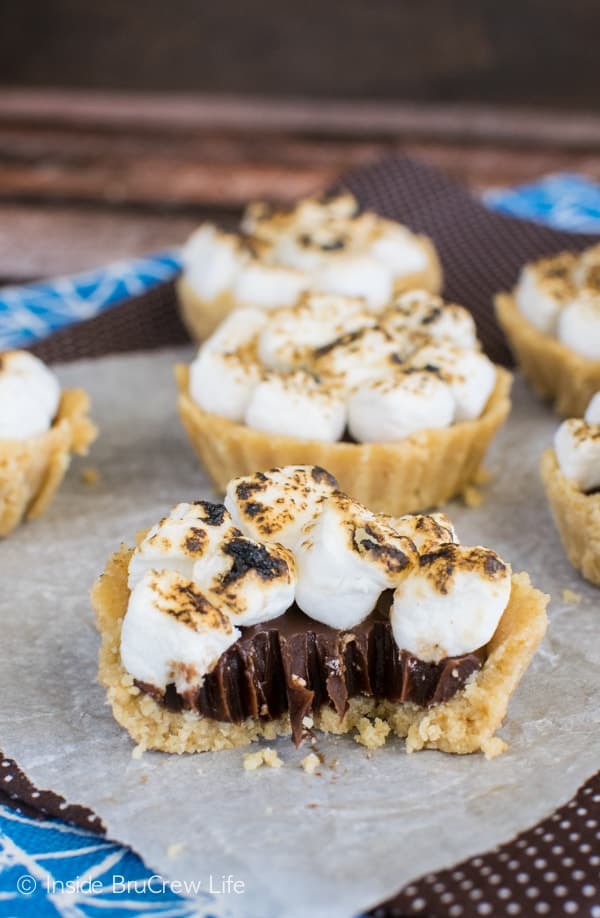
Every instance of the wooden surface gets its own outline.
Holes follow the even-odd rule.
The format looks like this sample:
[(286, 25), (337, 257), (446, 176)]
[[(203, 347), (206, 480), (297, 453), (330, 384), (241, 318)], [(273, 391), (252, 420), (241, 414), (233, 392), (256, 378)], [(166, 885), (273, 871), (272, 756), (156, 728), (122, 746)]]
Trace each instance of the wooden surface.
[(84, 88), (222, 92), (288, 97), (405, 100), (537, 106), (600, 110), (598, 91), (598, 37), (600, 29), (600, 6), (596, 0), (329, 0), (170, 0), (80, 2), (69, 0), (3, 0), (0, 34), (0, 85), (48, 85)]
[(178, 244), (200, 220), (210, 218), (232, 225), (246, 201), (259, 196), (284, 202), (327, 186), (345, 171), (392, 152), (401, 151), (420, 158), (470, 186), (476, 193), (483, 188), (516, 184), (556, 170), (581, 171), (600, 181), (600, 116), (578, 116), (461, 106), (434, 106), (284, 101), (196, 96), (144, 96), (0, 90), (0, 283), (18, 282), (80, 270), (112, 260)]

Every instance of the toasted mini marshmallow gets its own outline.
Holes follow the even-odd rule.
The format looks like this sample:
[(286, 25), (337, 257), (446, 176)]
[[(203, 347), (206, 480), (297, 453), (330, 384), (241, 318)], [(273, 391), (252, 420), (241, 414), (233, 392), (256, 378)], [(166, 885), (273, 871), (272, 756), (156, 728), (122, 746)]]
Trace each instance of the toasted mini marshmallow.
[(348, 403), (348, 428), (353, 439), (359, 442), (391, 442), (401, 440), (423, 429), (442, 428), (451, 425), (455, 411), (455, 401), (449, 386), (435, 373), (424, 370), (406, 371), (399, 369), (387, 378), (368, 381), (357, 388), (350, 396)]
[(223, 505), (211, 503), (207, 501), (199, 501), (192, 503), (178, 503), (166, 517), (152, 527), (135, 550), (130, 560), (128, 584), (131, 590), (148, 570), (174, 569), (184, 577), (191, 578), (196, 563), (201, 559), (205, 559), (213, 553), (226, 535), (237, 532), (229, 514)]
[(202, 350), (208, 350), (217, 353), (232, 353), (243, 347), (248, 346), (266, 324), (268, 319), (267, 313), (262, 309), (251, 307), (240, 307), (228, 314), (218, 326), (211, 336), (203, 342)]
[(579, 257), (575, 271), (575, 276), (576, 282), (579, 288), (596, 292), (600, 292), (600, 244), (596, 244), (582, 252)]
[(252, 259), (240, 270), (233, 288), (233, 294), (238, 302), (266, 309), (270, 309), (293, 304), (308, 285), (308, 279), (305, 273), (289, 267), (265, 263), (257, 259)]
[(600, 390), (592, 398), (589, 403), (585, 412), (584, 419), (588, 424), (600, 424)]
[(458, 422), (479, 418), (487, 403), (496, 383), (496, 367), (481, 351), (467, 350), (444, 344), (426, 346), (418, 350), (410, 359), (410, 366), (421, 369), (438, 370), (442, 379), (448, 384), (455, 401), (454, 420)]
[(319, 466), (287, 466), (230, 480), (226, 490), (225, 504), (235, 525), (251, 538), (266, 542), (276, 542), (294, 550), (301, 533), (302, 528), (320, 512), (324, 503), (339, 487), (335, 478)]
[(390, 518), (390, 525), (401, 535), (411, 539), (420, 555), (426, 554), (447, 543), (459, 543), (453, 524), (444, 513), (433, 513), (431, 514), (409, 514), (399, 517)]
[(298, 574), (295, 602), (311, 618), (335, 628), (346, 630), (360, 623), (371, 613), (383, 591), (396, 585), (406, 574), (411, 565), (416, 563), (417, 553), (411, 540), (399, 535), (385, 520), (339, 492), (325, 501), (320, 512), (304, 528), (295, 552)]
[(554, 443), (557, 460), (560, 468), (564, 475), (578, 488), (584, 492), (592, 491), (600, 487), (600, 424), (596, 423), (591, 424), (579, 419), (568, 419), (561, 424), (556, 433)]
[(189, 391), (191, 398), (204, 410), (236, 422), (243, 420), (254, 390), (261, 378), (261, 369), (259, 364), (250, 353), (240, 350), (230, 353), (216, 352), (203, 346), (190, 366)]
[(60, 386), (56, 377), (38, 358), (24, 351), (8, 351), (0, 354), (0, 439), (24, 439), (44, 433), (49, 429), (56, 414), (60, 399)]
[(568, 347), (582, 356), (591, 360), (600, 360), (600, 292), (584, 290), (573, 300), (562, 308), (558, 321), (558, 338)]
[(577, 260), (573, 253), (563, 252), (558, 255), (542, 259), (524, 266), (520, 274), (515, 291), (516, 303), (523, 316), (533, 325), (546, 334), (554, 334), (561, 309), (573, 296), (575, 291), (574, 276)]
[(319, 290), (349, 296), (363, 298), (373, 311), (378, 311), (390, 300), (393, 289), (393, 275), (388, 266), (375, 258), (366, 254), (352, 252), (348, 255), (336, 254), (335, 258), (328, 259), (316, 270), (313, 281), (314, 287)]
[(319, 294), (313, 294), (305, 297), (296, 306), (275, 310), (269, 317), (268, 323), (259, 334), (257, 348), (260, 359), (265, 366), (271, 369), (287, 370), (304, 363), (312, 351), (327, 344), (342, 335), (373, 323), (373, 319), (365, 311), (364, 305), (359, 299)]
[(276, 435), (293, 437), (297, 439), (333, 442), (341, 439), (346, 425), (346, 405), (342, 395), (319, 381), (311, 374), (303, 370), (297, 370), (286, 374), (267, 373), (251, 392), (245, 413), (245, 424), (251, 428)]
[(462, 655), (484, 647), (492, 637), (508, 603), (511, 591), (511, 570), (494, 551), (480, 547), (468, 548), (454, 544), (448, 544), (428, 554), (421, 555), (418, 565), (412, 568), (396, 588), (390, 615), (392, 630), (398, 647), (427, 662), (438, 662), (444, 658)]
[(464, 349), (477, 349), (478, 343), (475, 323), (471, 314), (464, 307), (450, 303), (444, 303), (442, 298), (423, 290), (412, 290), (398, 296), (393, 305), (382, 313), (379, 323), (393, 336), (402, 336), (408, 333), (425, 335), (435, 342), (446, 341)]
[(219, 608), (225, 608), (232, 622), (239, 626), (249, 626), (276, 618), (283, 614), (293, 603), (297, 578), (294, 556), (290, 550), (278, 543), (264, 544), (248, 538), (234, 530), (223, 539), (217, 550), (208, 557), (199, 559), (194, 566), (193, 581)]
[(425, 270), (427, 266), (427, 256), (424, 248), (419, 241), (406, 227), (389, 220), (380, 219), (370, 247), (370, 254), (389, 268), (395, 278)]
[(224, 233), (211, 224), (206, 223), (194, 232), (183, 247), (181, 254), (185, 276), (190, 285), (202, 298), (210, 300), (231, 289), (241, 268), (248, 258), (235, 234)]
[(385, 376), (393, 366), (397, 348), (393, 339), (380, 327), (363, 327), (353, 332), (349, 332), (315, 351), (310, 368), (329, 385), (337, 386), (346, 394), (350, 394), (357, 386), (369, 380)]
[(179, 694), (201, 686), (205, 675), (212, 670), (222, 654), (238, 640), (240, 633), (232, 624), (228, 617), (212, 604), (193, 582), (174, 570), (147, 571), (131, 593), (121, 632), (121, 660), (126, 671), (138, 681), (163, 693), (169, 684), (174, 684)]

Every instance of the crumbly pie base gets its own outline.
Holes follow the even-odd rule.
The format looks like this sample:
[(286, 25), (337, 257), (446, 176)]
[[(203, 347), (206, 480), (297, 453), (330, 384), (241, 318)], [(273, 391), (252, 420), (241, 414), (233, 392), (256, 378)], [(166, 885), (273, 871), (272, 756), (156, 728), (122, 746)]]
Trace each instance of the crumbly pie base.
[(506, 335), (517, 362), (523, 374), (539, 396), (551, 400), (557, 413), (563, 417), (582, 417), (589, 401), (596, 391), (600, 390), (600, 361), (592, 361), (574, 352), (557, 339), (538, 330), (523, 316), (511, 294), (502, 293), (495, 296), (495, 305), (498, 321)]
[[(224, 293), (210, 300), (203, 299), (196, 292), (182, 274), (176, 282), (176, 287), (180, 308), (181, 316), (192, 338), (200, 342), (210, 335), (231, 310), (249, 305), (238, 300), (230, 293)], [(433, 293), (439, 293), (442, 285), (442, 270), (436, 250), (430, 239), (425, 236), (416, 236), (417, 241), (427, 256), (427, 266), (425, 270), (405, 275), (397, 279), (394, 286), (395, 293), (418, 288), (427, 290)]]
[(0, 537), (8, 535), (24, 518), (29, 519), (40, 516), (47, 508), (63, 479), (70, 463), (72, 453), (84, 455), (98, 431), (88, 416), (89, 398), (85, 390), (75, 389), (62, 391), (58, 413), (52, 427), (45, 433), (23, 440), (0, 440)]
[(558, 464), (555, 451), (550, 448), (543, 453), (540, 464), (540, 470), (553, 515), (566, 555), (573, 566), (590, 582), (600, 586), (600, 493), (586, 494), (573, 485), (562, 472)]
[(310, 441), (260, 432), (201, 409), (189, 395), (189, 370), (180, 364), (175, 368), (179, 391), (178, 405), (181, 419), (194, 448), (218, 491), (223, 494), (230, 479), (253, 473), (257, 470), (296, 464), (320, 465), (336, 477), (342, 490), (374, 511), (398, 515), (435, 507), (462, 493), (475, 479), (490, 442), (510, 412), (511, 373), (498, 367), (495, 388), (481, 417), (473, 421), (461, 422), (447, 428), (424, 430), (398, 443), (363, 443)]
[[(351, 699), (347, 713), (341, 718), (331, 708), (324, 708), (313, 716), (315, 728), (327, 733), (342, 734), (357, 730), (361, 743), (374, 748), (382, 744), (388, 730), (406, 739), (406, 749), (411, 752), (426, 748), (461, 754), (483, 751), (488, 758), (498, 754), (506, 748), (504, 742), (495, 735), (505, 716), (509, 700), (546, 630), (548, 597), (533, 587), (526, 572), (513, 575), (511, 598), (487, 650), (487, 659), (481, 670), (449, 701), (427, 709), (411, 704), (396, 704), (362, 696)], [(246, 745), (262, 737), (271, 740), (291, 732), (289, 716), (266, 722), (250, 719), (238, 724), (215, 721), (190, 711), (172, 712), (136, 687), (131, 676), (124, 671), (120, 658), (120, 632), (128, 601), (128, 564), (133, 550), (124, 546), (108, 561), (105, 571), (93, 587), (92, 599), (102, 640), (99, 658), (99, 681), (105, 686), (114, 717), (142, 749), (156, 749), (172, 753), (212, 751)], [(373, 730), (366, 729), (365, 718), (373, 723)]]

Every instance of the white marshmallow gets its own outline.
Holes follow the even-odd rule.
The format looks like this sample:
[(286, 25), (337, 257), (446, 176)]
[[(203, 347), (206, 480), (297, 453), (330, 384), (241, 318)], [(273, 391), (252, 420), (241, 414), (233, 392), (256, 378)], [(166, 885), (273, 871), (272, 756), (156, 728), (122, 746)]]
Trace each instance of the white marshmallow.
[(400, 370), (385, 380), (374, 380), (363, 384), (352, 393), (348, 402), (348, 428), (353, 438), (359, 442), (391, 442), (401, 440), (423, 429), (448, 427), (452, 422), (455, 410), (455, 401), (449, 386), (433, 373), (424, 371), (406, 372)]
[(596, 292), (584, 291), (574, 300), (566, 305), (561, 312), (558, 321), (558, 336), (562, 343), (580, 355), (591, 360), (600, 360), (600, 295)]
[(219, 609), (225, 607), (232, 622), (239, 626), (250, 626), (279, 617), (293, 604), (297, 577), (294, 557), (291, 551), (279, 544), (273, 543), (266, 545), (248, 538), (235, 530), (223, 539), (216, 552), (196, 562), (193, 573), (193, 581)]
[(205, 501), (200, 501), (193, 503), (178, 503), (165, 518), (151, 528), (130, 558), (128, 583), (131, 590), (149, 570), (173, 569), (189, 580), (192, 576), (194, 567), (198, 560), (208, 558), (217, 548), (225, 536), (232, 531), (236, 532), (229, 514), (223, 506)]
[(454, 420), (457, 422), (476, 419), (480, 416), (487, 403), (496, 383), (496, 367), (482, 352), (462, 349), (447, 345), (429, 345), (418, 350), (410, 359), (410, 365), (417, 368), (437, 368), (440, 372), (440, 376), (449, 387), (455, 400)]
[(137, 680), (163, 692), (169, 684), (174, 683), (179, 694), (201, 686), (204, 676), (213, 669), (220, 656), (239, 639), (241, 633), (232, 624), (228, 617), (218, 610), (193, 583), (174, 570), (165, 570), (160, 572), (149, 571), (139, 580), (130, 596), (121, 631), (121, 660), (126, 671)]
[(358, 624), (370, 614), (383, 591), (396, 585), (416, 561), (415, 547), (410, 540), (399, 535), (381, 518), (342, 494), (335, 494), (326, 501), (312, 523), (305, 526), (295, 552), (298, 571), (296, 603), (311, 618), (335, 628), (346, 630)]
[(259, 383), (261, 376), (261, 370), (258, 362), (249, 355), (241, 352), (221, 353), (202, 347), (190, 366), (189, 391), (191, 398), (204, 410), (221, 416), (235, 422), (243, 421), (245, 413), (255, 388)]
[(369, 380), (386, 376), (394, 365), (393, 361), (396, 351), (395, 343), (385, 331), (378, 327), (366, 327), (344, 335), (316, 351), (311, 367), (318, 376), (326, 380), (327, 384), (339, 387), (347, 395), (360, 385)]
[(511, 569), (491, 550), (479, 547), (471, 548), (448, 544), (436, 552), (421, 556), (419, 565), (411, 569), (395, 590), (390, 616), (392, 630), (398, 647), (425, 661), (438, 662), (443, 659), (472, 652), (486, 645), (493, 635), (509, 601), (511, 590)]
[(518, 307), (523, 316), (540, 331), (551, 335), (555, 334), (557, 321), (562, 307), (573, 295), (573, 274), (576, 264), (576, 257), (570, 253), (561, 254), (526, 265), (522, 268), (515, 290), (515, 299)]
[(0, 354), (0, 439), (26, 439), (46, 432), (50, 427), (58, 409), (60, 398), (60, 386), (56, 377), (38, 358), (24, 351), (10, 351)]
[(555, 450), (559, 466), (564, 475), (578, 488), (585, 492), (600, 488), (600, 424), (590, 424), (578, 419), (570, 419), (563, 422), (557, 430), (554, 441)]
[(446, 341), (459, 347), (467, 349), (476, 349), (478, 345), (476, 327), (472, 316), (464, 307), (450, 303), (444, 303), (442, 298), (423, 290), (412, 290), (399, 296), (392, 307), (386, 310), (380, 317), (380, 324), (391, 334), (395, 336), (411, 333), (426, 336), (436, 342)]
[(364, 305), (360, 300), (335, 296), (312, 294), (293, 307), (277, 310), (269, 315), (269, 321), (259, 335), (257, 348), (260, 360), (267, 368), (284, 370), (292, 368), (305, 361), (312, 350), (324, 346), (341, 335), (373, 323), (373, 319), (365, 311)]
[(335, 478), (319, 466), (287, 466), (234, 479), (228, 484), (224, 503), (234, 522), (248, 537), (265, 542), (277, 542), (294, 551), (302, 528), (320, 512), (324, 503), (339, 487)]
[(600, 390), (592, 398), (589, 403), (585, 412), (584, 419), (588, 424), (600, 424)]
[(364, 298), (370, 307), (375, 311), (379, 310), (390, 300), (393, 290), (393, 278), (391, 270), (383, 263), (366, 254), (352, 253), (345, 255), (337, 254), (323, 263), (314, 275), (313, 285), (316, 289), (331, 293)]
[(408, 514), (400, 517), (390, 518), (389, 523), (397, 533), (411, 539), (420, 555), (426, 554), (447, 543), (458, 543), (459, 541), (453, 525), (449, 518), (443, 513), (432, 513), (430, 514)]
[(231, 289), (242, 266), (249, 256), (241, 248), (238, 237), (232, 234), (223, 233), (213, 225), (206, 223), (193, 233), (184, 246), (181, 253), (185, 276), (190, 285), (203, 299), (210, 300)]
[(253, 260), (241, 269), (233, 289), (233, 294), (237, 301), (266, 309), (270, 309), (293, 304), (308, 285), (308, 279), (304, 273), (294, 269), (276, 265), (267, 264), (257, 260)]
[(236, 308), (224, 318), (210, 337), (203, 342), (202, 349), (220, 353), (231, 353), (250, 343), (267, 323), (267, 315), (264, 310), (251, 307)]
[(380, 219), (374, 240), (370, 247), (370, 254), (389, 268), (395, 278), (425, 270), (427, 266), (427, 256), (424, 248), (413, 234), (405, 227), (392, 221)]
[(346, 423), (346, 405), (342, 396), (316, 380), (309, 372), (297, 370), (287, 374), (277, 374), (267, 373), (261, 382), (252, 390), (245, 413), (245, 422), (248, 427), (268, 433), (304, 440), (314, 440), (326, 442), (334, 442), (342, 437)]

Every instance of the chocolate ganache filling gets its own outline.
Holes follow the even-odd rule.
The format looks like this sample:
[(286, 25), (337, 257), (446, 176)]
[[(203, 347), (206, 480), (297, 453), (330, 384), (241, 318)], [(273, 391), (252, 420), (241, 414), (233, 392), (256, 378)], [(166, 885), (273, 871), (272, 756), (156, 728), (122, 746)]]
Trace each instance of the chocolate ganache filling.
[(248, 718), (270, 720), (289, 712), (294, 743), (299, 746), (304, 734), (303, 718), (327, 705), (343, 717), (351, 697), (362, 695), (398, 703), (409, 702), (419, 706), (430, 706), (446, 701), (462, 688), (469, 677), (481, 668), (485, 658), (484, 650), (444, 659), (438, 663), (425, 662), (396, 646), (389, 619), (393, 591), (386, 591), (369, 617), (349, 631), (341, 631), (309, 618), (295, 605), (278, 618), (243, 629), (240, 639), (221, 656), (213, 670), (205, 676), (201, 686), (179, 694), (171, 683), (164, 694), (143, 683), (136, 684), (173, 710), (190, 709), (214, 720), (239, 723)]

